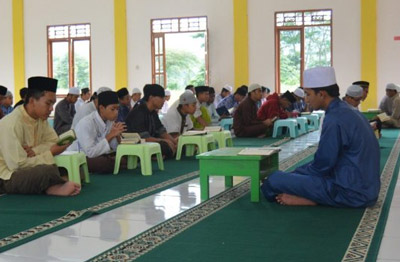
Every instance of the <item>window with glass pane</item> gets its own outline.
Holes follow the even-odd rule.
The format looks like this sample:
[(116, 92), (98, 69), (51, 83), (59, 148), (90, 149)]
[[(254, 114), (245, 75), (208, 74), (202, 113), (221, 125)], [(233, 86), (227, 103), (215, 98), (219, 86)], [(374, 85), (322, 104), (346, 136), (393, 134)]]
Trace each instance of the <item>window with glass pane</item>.
[(275, 26), (277, 41), (276, 54), (276, 61), (277, 79), (276, 83), (278, 92), (292, 91), (297, 87), (302, 85), (302, 72), (306, 69), (318, 66), (332, 66), (332, 10), (308, 10), (306, 11), (293, 11), (276, 13), (275, 20)]
[(91, 88), (91, 78), (90, 43), (90, 24), (77, 24), (73, 25), (68, 25), (48, 26), (48, 42), (49, 52), (48, 59), (49, 69), (48, 76), (58, 79), (58, 84), (57, 95), (67, 95), (69, 87), (76, 86), (82, 88), (87, 87)]

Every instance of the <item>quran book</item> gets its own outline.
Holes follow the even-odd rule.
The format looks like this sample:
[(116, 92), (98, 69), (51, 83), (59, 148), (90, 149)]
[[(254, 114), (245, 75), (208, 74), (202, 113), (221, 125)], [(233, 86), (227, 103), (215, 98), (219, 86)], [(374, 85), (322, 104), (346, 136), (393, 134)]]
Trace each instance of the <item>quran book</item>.
[(76, 140), (76, 135), (73, 129), (71, 129), (66, 132), (61, 134), (59, 137), (58, 142), (57, 140), (57, 145), (61, 146), (65, 145), (70, 144), (75, 140)]
[(386, 113), (382, 113), (376, 116), (380, 119), (381, 122), (385, 122), (390, 120), (391, 119)]
[(207, 131), (203, 130), (190, 130), (185, 132), (181, 135), (184, 136), (188, 136), (203, 135), (207, 134)]
[(204, 130), (205, 131), (214, 131), (212, 132), (217, 131), (222, 131), (222, 127), (220, 126), (206, 126)]
[(136, 144), (140, 143), (141, 139), (140, 135), (137, 133), (121, 133), (121, 144)]
[(271, 155), (280, 151), (280, 148), (278, 147), (260, 147), (256, 148), (245, 148), (238, 153), (238, 155)]
[(381, 113), (381, 110), (379, 109), (367, 109), (367, 112), (376, 113)]

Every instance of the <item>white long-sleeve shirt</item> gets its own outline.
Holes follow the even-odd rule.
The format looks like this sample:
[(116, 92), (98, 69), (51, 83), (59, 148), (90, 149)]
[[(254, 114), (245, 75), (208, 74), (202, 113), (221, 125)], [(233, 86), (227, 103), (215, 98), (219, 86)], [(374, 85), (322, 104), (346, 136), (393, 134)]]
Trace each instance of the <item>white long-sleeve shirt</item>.
[(79, 121), (75, 128), (77, 139), (68, 149), (68, 151), (83, 151), (87, 157), (92, 158), (115, 151), (118, 145), (118, 142), (116, 138), (114, 138), (109, 142), (107, 141), (106, 136), (110, 131), (112, 127), (113, 121), (104, 121), (96, 110)]
[(93, 101), (89, 103), (84, 104), (80, 107), (79, 111), (77, 111), (74, 117), (71, 128), (74, 129), (79, 121), (86, 116), (95, 111), (96, 111), (96, 108)]

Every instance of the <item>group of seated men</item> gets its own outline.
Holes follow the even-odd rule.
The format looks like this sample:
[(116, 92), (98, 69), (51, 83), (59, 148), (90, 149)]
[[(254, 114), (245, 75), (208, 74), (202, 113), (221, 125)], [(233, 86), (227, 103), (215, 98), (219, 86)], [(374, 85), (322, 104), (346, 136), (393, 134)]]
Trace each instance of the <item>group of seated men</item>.
[[(261, 104), (260, 102), (269, 91), (258, 84), (239, 87), (233, 95), (228, 87), (224, 91), (224, 97), (214, 106), (215, 92), (213, 88), (206, 86), (189, 87), (180, 96), (176, 104), (171, 106), (160, 120), (159, 111), (163, 108), (166, 94), (162, 86), (155, 84), (144, 85), (142, 98), (138, 96), (132, 107), (132, 98), (125, 87), (115, 92), (106, 87), (99, 88), (88, 103), (82, 102), (77, 109), (75, 105), (79, 95), (79, 89), (71, 88), (66, 98), (56, 106), (56, 116), (66, 113), (74, 114), (69, 121), (77, 133), (77, 140), (70, 145), (57, 145), (58, 136), (55, 130), (49, 126), (47, 119), (52, 111), (56, 98), (57, 80), (44, 77), (30, 77), (22, 105), (0, 121), (0, 193), (45, 193), (51, 195), (72, 196), (80, 193), (80, 185), (69, 181), (64, 177), (65, 173), (55, 165), (54, 157), (66, 150), (81, 151), (86, 154), (90, 172), (109, 173), (113, 170), (116, 150), (123, 132), (137, 132), (145, 141), (159, 143), (164, 157), (169, 158), (175, 155), (179, 136), (186, 131), (195, 128), (200, 129), (212, 124), (212, 115), (216, 112), (220, 118), (233, 114), (228, 110), (234, 107), (233, 120), (233, 129), (237, 137), (254, 137), (265, 136), (277, 117), (282, 119), (293, 116), (306, 109), (306, 101), (311, 108), (325, 110), (326, 114), (319, 145), (314, 160), (291, 173), (275, 172), (264, 181), (261, 190), (268, 200), (287, 205), (322, 205), (361, 207), (375, 204), (379, 190), (379, 147), (368, 122), (356, 108), (367, 91), (361, 84), (349, 86), (344, 99), (347, 103), (338, 99), (339, 91), (333, 68), (311, 68), (304, 72), (304, 87), (279, 95), (275, 93), (271, 95)], [(389, 84), (387, 94), (397, 106), (398, 94), (391, 94)], [(68, 129), (55, 120), (55, 127), (62, 126), (61, 132)], [(87, 90), (83, 90), (80, 99), (86, 100)], [(7, 90), (0, 86), (0, 95), (4, 96)]]

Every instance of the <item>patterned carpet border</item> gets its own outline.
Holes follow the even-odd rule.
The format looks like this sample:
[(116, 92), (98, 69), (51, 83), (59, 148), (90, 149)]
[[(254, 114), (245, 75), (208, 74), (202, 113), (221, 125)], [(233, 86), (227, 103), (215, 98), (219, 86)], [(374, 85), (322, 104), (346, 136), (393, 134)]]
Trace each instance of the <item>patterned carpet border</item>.
[(362, 262), (366, 260), (371, 243), (379, 220), (394, 172), (400, 152), (400, 138), (398, 138), (383, 169), (381, 176), (381, 187), (377, 203), (373, 206), (366, 209), (358, 227), (355, 232), (346, 252), (342, 260), (344, 262)]
[[(5, 247), (9, 245), (15, 244), (20, 241), (26, 240), (28, 238), (33, 237), (37, 234), (42, 234), (50, 230), (54, 230), (55, 228), (74, 221), (80, 218), (88, 212), (96, 213), (101, 211), (134, 199), (144, 195), (168, 186), (188, 179), (193, 178), (199, 175), (199, 171), (195, 171), (189, 173), (140, 190), (131, 193), (115, 199), (105, 202), (99, 204), (82, 210), (76, 211), (72, 210), (65, 215), (59, 218), (53, 220), (31, 228), (13, 235), (8, 236), (0, 240), (0, 249)], [(291, 139), (286, 137), (270, 145), (272, 146), (277, 146), (286, 142)]]
[[(235, 201), (249, 192), (250, 186), (250, 180), (248, 179), (239, 184), (188, 210), (171, 219), (164, 222), (131, 239), (124, 242), (104, 253), (89, 260), (91, 262), (123, 262), (132, 261), (143, 255), (177, 235), (187, 229), (191, 227)], [(315, 153), (317, 147), (310, 147), (294, 155), (288, 159), (280, 163), (280, 169), (285, 170), (302, 160)]]

